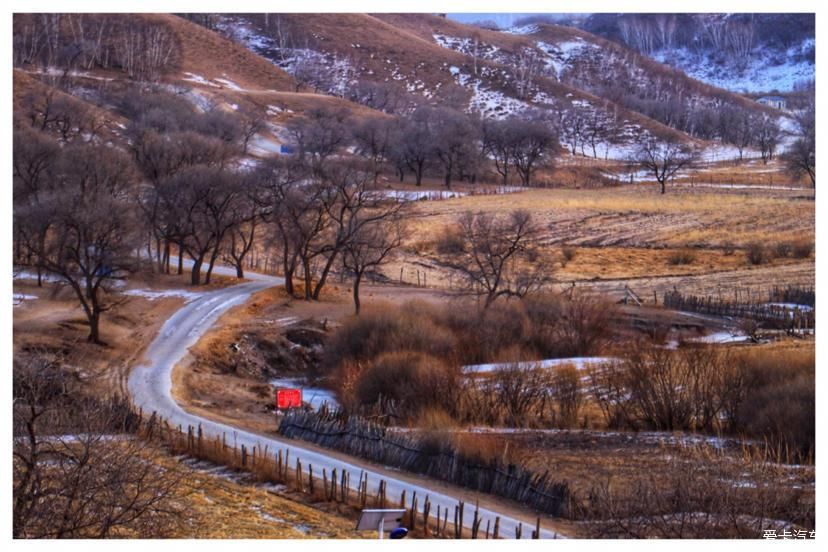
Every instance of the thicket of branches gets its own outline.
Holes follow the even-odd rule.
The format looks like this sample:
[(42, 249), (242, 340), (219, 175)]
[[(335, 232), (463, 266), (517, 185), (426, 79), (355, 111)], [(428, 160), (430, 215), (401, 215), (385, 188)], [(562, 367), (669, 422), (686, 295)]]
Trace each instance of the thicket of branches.
[(163, 454), (153, 445), (133, 435), (137, 421), (128, 404), (119, 398), (107, 401), (86, 397), (77, 381), (62, 368), (60, 359), (34, 354), (15, 360), (13, 371), (13, 535), (17, 538), (90, 538), (123, 537), (156, 538), (172, 535), (181, 520), (192, 515), (180, 501), (187, 494), (189, 472), (179, 463), (164, 461)]

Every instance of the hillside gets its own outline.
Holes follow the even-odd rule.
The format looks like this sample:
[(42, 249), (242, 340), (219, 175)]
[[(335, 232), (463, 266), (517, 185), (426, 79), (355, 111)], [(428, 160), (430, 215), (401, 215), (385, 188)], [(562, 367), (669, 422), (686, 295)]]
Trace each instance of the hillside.
[(580, 24), (586, 30), (630, 47), (659, 61), (681, 70), (694, 78), (719, 87), (738, 92), (789, 92), (803, 86), (815, 78), (815, 19), (813, 14), (791, 14), (768, 13), (756, 14), (592, 14)]
[[(14, 94), (16, 111), (25, 113), (36, 99), (50, 94), (81, 108), (74, 111), (95, 115), (107, 140), (117, 140), (130, 121), (119, 112), (120, 100), (134, 90), (171, 94), (187, 100), (198, 113), (216, 109), (266, 121), (252, 141), (251, 153), (260, 156), (271, 155), (284, 140), (282, 132), (285, 122), (300, 113), (317, 108), (342, 110), (365, 117), (382, 115), (364, 106), (330, 95), (313, 93), (279, 67), (242, 45), (181, 17), (169, 14), (65, 14), (59, 15), (17, 14), (14, 18)], [(42, 37), (51, 32), (56, 35), (54, 48), (43, 44)]]
[[(454, 48), (448, 34), (435, 35), (435, 24), (441, 23), (449, 26), (444, 32), (468, 33), (472, 28), (427, 15), (289, 14), (285, 15), (239, 15), (223, 17), (219, 27), (225, 33), (266, 57), (314, 89), (391, 112), (421, 103), (446, 105), (480, 113), (484, 118), (501, 118), (534, 110), (551, 119), (559, 119), (564, 113), (592, 121), (595, 127), (618, 129), (601, 137), (594, 156), (610, 158), (625, 158), (631, 145), (642, 136), (651, 135), (661, 139), (691, 140), (687, 136), (639, 113), (626, 109), (610, 100), (558, 81), (539, 65), (540, 56), (525, 50), (531, 43), (527, 38), (495, 33), (487, 36), (493, 43), (485, 43), (476, 57), (460, 48)], [(374, 102), (378, 96), (385, 98), (390, 95), (397, 97), (391, 108)]]
[[(562, 136), (562, 145), (572, 153), (609, 159), (625, 159), (634, 143), (646, 136), (698, 143), (715, 137), (715, 128), (705, 126), (711, 115), (725, 109), (737, 109), (778, 118), (782, 115), (747, 98), (690, 78), (686, 74), (612, 41), (574, 28), (550, 24), (529, 25), (505, 32), (483, 29), (429, 14), (314, 14), (262, 15), (243, 14), (219, 17), (218, 28), (226, 35), (266, 57), (312, 89), (393, 113), (421, 103), (439, 103), (478, 113), (486, 119), (537, 111), (566, 130), (585, 128), (581, 136)], [(732, 155), (731, 149), (709, 144), (710, 156), (719, 159)]]

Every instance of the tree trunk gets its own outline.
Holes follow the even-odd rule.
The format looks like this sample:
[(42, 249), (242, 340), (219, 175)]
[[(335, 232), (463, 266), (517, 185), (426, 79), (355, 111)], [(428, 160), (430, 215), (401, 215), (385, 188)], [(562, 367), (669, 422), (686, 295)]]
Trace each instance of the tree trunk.
[(103, 345), (104, 343), (100, 340), (99, 327), (100, 318), (100, 314), (99, 310), (95, 307), (93, 307), (92, 312), (88, 315), (88, 320), (90, 328), (90, 332), (87, 341), (98, 345)]
[(293, 277), (293, 269), (290, 265), (286, 252), (283, 256), (283, 270), (285, 281), (284, 285), (286, 293), (292, 296), (294, 294)]
[(310, 301), (312, 298), (312, 277), (310, 269), (310, 263), (308, 259), (303, 259), (302, 263), (304, 272), (304, 297), (306, 301)]
[(353, 287), (353, 298), (355, 310), (355, 315), (359, 316), (361, 307), (359, 291), (362, 276), (362, 272), (357, 272), (355, 276)]
[(171, 246), (169, 240), (165, 240), (164, 251), (164, 261), (163, 272), (169, 275), (170, 271), (170, 266)]
[(217, 245), (210, 257), (209, 261), (208, 270), (207, 270), (204, 283), (209, 285), (211, 281), (211, 276), (215, 265), (215, 261), (217, 260), (219, 253), (219, 249)]
[(665, 194), (666, 190), (666, 179), (662, 180), (659, 180), (660, 186), (661, 191), (660, 192), (661, 194)]
[(236, 270), (237, 278), (241, 279), (244, 278), (243, 262), (243, 258), (242, 260), (238, 260), (236, 266)]
[(203, 262), (203, 255), (194, 260), (191, 272), (191, 285), (196, 286), (200, 285), (201, 281), (201, 269)]
[(326, 264), (314, 289), (313, 296), (313, 300), (319, 300), (320, 294), (321, 296), (321, 291), (325, 284), (337, 254), (335, 250), (326, 262)]
[(183, 259), (184, 253), (182, 245), (180, 241), (177, 245), (178, 245), (178, 261), (177, 274), (182, 276), (183, 272)]

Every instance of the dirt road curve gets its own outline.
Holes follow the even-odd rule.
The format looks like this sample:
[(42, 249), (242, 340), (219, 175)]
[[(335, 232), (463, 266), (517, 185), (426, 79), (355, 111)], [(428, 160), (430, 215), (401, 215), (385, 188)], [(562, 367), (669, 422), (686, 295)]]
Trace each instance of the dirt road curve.
[[(197, 416), (183, 410), (172, 398), (172, 370), (186, 355), (189, 349), (222, 314), (230, 308), (243, 303), (253, 294), (269, 287), (283, 283), (283, 279), (247, 273), (247, 282), (205, 294), (177, 311), (163, 326), (159, 335), (149, 346), (145, 355), (146, 363), (134, 369), (129, 378), (128, 387), (135, 403), (146, 412), (156, 412), (174, 426), (195, 426), (201, 424), (206, 436), (211, 437), (226, 433), (229, 441), (233, 437), (238, 445), (268, 447), (269, 451), (290, 450), (290, 459), (300, 458), (305, 469), (312, 464), (319, 474), (324, 469), (348, 470), (352, 475), (351, 480), (356, 483), (361, 470), (368, 474), (369, 491), (376, 493), (380, 479), (386, 479), (388, 497), (398, 497), (404, 489), (410, 497), (415, 491), (422, 497), (428, 495), (434, 512), (438, 504), (452, 512), (459, 499), (433, 489), (375, 472), (355, 459), (347, 462), (321, 454), (272, 437), (255, 434)], [(526, 539), (530, 536), (533, 523), (531, 516), (520, 520), (502, 513), (481, 507), (482, 527), (486, 527), (486, 520), (494, 521), (495, 516), (500, 516), (501, 535), (514, 535), (516, 526), (522, 521), (524, 527), (523, 534)], [(473, 520), (473, 508), (466, 506), (463, 522), (466, 527), (471, 527)], [(541, 538), (559, 538), (564, 536), (553, 531), (541, 529)], [(214, 273), (234, 275), (231, 271), (223, 267), (217, 267)]]

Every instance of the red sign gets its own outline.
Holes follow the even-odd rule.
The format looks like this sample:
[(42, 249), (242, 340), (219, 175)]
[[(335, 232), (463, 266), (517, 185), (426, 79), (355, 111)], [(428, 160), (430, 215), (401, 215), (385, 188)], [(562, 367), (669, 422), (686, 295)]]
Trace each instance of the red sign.
[(287, 410), (291, 408), (300, 408), (302, 405), (302, 389), (279, 389), (277, 392), (277, 408), (281, 410)]

